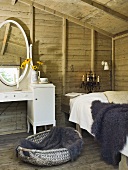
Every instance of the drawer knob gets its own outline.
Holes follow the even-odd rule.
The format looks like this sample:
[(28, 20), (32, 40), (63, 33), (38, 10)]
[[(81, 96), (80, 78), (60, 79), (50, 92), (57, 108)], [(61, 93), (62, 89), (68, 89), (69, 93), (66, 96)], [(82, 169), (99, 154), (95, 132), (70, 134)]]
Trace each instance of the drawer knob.
[(37, 98), (34, 99), (37, 100)]

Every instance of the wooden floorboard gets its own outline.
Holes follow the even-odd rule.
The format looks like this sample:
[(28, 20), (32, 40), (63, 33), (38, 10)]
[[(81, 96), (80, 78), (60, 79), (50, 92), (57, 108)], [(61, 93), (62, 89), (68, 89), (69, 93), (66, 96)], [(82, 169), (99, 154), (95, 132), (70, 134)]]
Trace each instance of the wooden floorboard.
[(20, 139), (25, 138), (30, 134), (25, 133), (21, 133), (8, 135), (1, 135), (0, 138), (0, 170), (117, 170), (118, 168), (119, 167), (114, 167), (105, 163), (105, 162), (101, 160), (100, 155), (100, 148), (98, 144), (91, 135), (84, 131), (83, 134), (84, 143), (84, 148), (81, 154), (76, 161), (72, 162), (69, 162), (58, 166), (46, 167), (40, 167), (25, 163), (26, 162), (23, 162), (16, 157), (15, 149)]

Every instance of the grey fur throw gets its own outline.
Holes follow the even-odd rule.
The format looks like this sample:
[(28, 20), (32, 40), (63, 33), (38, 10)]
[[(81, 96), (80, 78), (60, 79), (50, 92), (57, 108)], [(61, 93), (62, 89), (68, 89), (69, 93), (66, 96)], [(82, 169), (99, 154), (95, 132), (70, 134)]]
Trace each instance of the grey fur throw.
[[(83, 148), (83, 145), (84, 143), (82, 139), (75, 130), (74, 128), (68, 127), (52, 127), (48, 135), (38, 144), (29, 140), (25, 139), (21, 140), (19, 145), (24, 148), (30, 149), (45, 150), (52, 149), (67, 148), (69, 151), (72, 162), (73, 161), (79, 156)], [(27, 154), (26, 156), (28, 156)]]
[(99, 101), (93, 101), (91, 106), (92, 116), (94, 120), (94, 122), (92, 125), (92, 132), (95, 136), (98, 141), (100, 142), (101, 146), (101, 155), (102, 157), (107, 163), (115, 165), (119, 165), (118, 164), (120, 160), (120, 152), (118, 151), (122, 150), (126, 142), (126, 137), (128, 134), (128, 104), (121, 104), (107, 103), (103, 103)]

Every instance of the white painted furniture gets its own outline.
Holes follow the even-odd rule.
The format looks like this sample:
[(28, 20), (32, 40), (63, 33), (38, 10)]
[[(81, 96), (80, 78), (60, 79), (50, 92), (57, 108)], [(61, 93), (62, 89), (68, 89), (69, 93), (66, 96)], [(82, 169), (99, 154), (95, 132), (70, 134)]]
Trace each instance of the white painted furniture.
[(36, 127), (38, 126), (47, 125), (51, 125), (55, 126), (56, 123), (55, 118), (55, 86), (52, 84), (31, 84), (31, 88), (33, 95), (33, 99), (32, 101), (28, 101), (27, 112), (28, 112), (27, 116), (28, 130), (29, 133), (30, 129), (30, 124), (32, 124), (33, 128), (33, 133), (36, 134)]
[(0, 92), (0, 102), (4, 102), (17, 101), (21, 101), (28, 100), (26, 101), (31, 100), (33, 99), (33, 96), (32, 91), (25, 90), (27, 91), (12, 91)]
[(28, 133), (30, 129), (30, 124), (32, 124), (33, 128), (33, 133), (36, 134), (36, 127), (39, 126), (53, 125), (54, 126), (56, 125), (55, 116), (55, 86), (52, 84), (31, 84), (31, 86), (30, 90), (14, 91), (10, 91), (0, 92), (0, 102), (4, 102), (19, 101), (27, 101), (27, 115)]

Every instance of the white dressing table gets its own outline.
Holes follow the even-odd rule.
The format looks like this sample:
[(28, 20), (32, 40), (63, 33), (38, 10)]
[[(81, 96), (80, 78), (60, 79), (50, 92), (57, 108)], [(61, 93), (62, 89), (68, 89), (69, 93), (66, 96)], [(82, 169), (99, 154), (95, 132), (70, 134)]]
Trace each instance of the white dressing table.
[(27, 117), (28, 133), (30, 129), (30, 123), (33, 127), (33, 133), (36, 134), (36, 127), (39, 126), (53, 125), (54, 126), (56, 125), (55, 116), (55, 86), (52, 84), (31, 84), (30, 89), (28, 90), (16, 91), (12, 91), (0, 92), (0, 102), (4, 102), (19, 101), (27, 101)]

